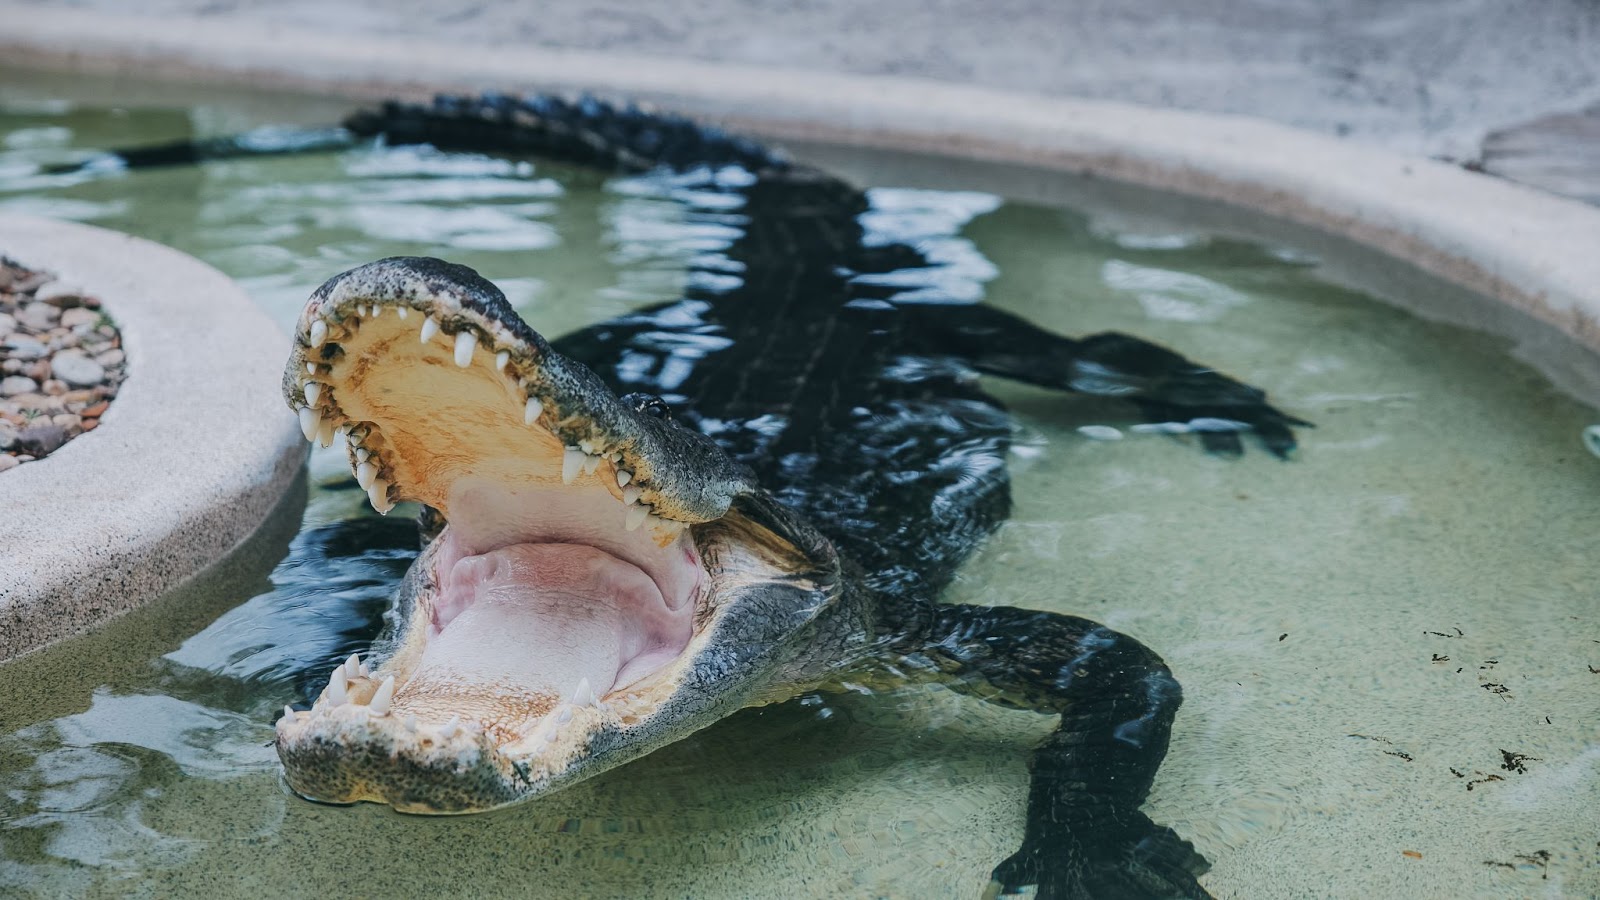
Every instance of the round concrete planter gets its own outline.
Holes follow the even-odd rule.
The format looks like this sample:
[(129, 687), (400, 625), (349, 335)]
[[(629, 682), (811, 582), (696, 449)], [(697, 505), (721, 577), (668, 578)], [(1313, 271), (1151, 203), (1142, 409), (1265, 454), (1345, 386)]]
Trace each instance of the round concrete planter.
[(305, 453), (297, 426), (277, 394), (286, 339), (230, 278), (168, 247), (103, 229), (28, 217), (0, 216), (0, 253), (38, 270), (43, 269), (101, 299), (119, 326), (129, 362), (127, 379), (96, 430), (76, 438), (51, 455), (0, 474), (0, 660), (74, 634), (151, 600), (222, 557), (257, 529), (293, 480)]

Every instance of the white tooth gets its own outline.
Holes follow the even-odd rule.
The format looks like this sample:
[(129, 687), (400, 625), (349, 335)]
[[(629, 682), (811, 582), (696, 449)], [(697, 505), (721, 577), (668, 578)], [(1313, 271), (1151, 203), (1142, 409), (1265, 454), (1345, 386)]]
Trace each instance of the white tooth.
[(643, 523), (645, 519), (649, 514), (649, 507), (642, 504), (636, 504), (629, 507), (626, 515), (625, 526), (626, 530), (631, 532), (638, 529)]
[(315, 362), (307, 361), (305, 365), (308, 374), (316, 374), (317, 366)]
[(347, 679), (359, 676), (360, 672), (360, 661), (358, 653), (352, 653), (343, 664), (343, 669)]
[(571, 699), (571, 703), (578, 706), (591, 705), (597, 704), (597, 699), (587, 678), (582, 678), (575, 689)]
[(331, 706), (336, 706), (348, 703), (347, 682), (343, 666), (335, 669), (331, 677), (326, 693)]
[(370, 489), (377, 475), (377, 468), (370, 462), (364, 462), (358, 464), (355, 470), (355, 475), (359, 485), (364, 490)]
[(593, 442), (589, 439), (585, 438), (580, 440), (578, 443), (578, 448), (587, 454), (592, 454), (596, 451)]
[(542, 402), (536, 398), (530, 397), (527, 401), (524, 413), (524, 418), (525, 424), (531, 425), (535, 423), (542, 413), (543, 409)]
[(315, 409), (308, 406), (302, 406), (298, 412), (299, 420), (303, 435), (307, 441), (314, 440), (320, 427), (320, 416)]
[(326, 420), (322, 420), (318, 422), (317, 441), (322, 447), (327, 448), (332, 446), (335, 436), (335, 429), (332, 422)]
[(387, 497), (388, 483), (382, 479), (375, 479), (367, 490), (370, 502), (375, 510), (381, 514), (386, 514), (394, 507)]
[(564, 705), (557, 715), (557, 724), (568, 724), (573, 718), (573, 707), (570, 705)]
[(458, 367), (464, 368), (470, 366), (477, 344), (476, 336), (470, 330), (464, 330), (456, 334), (455, 340), (454, 359)]
[(622, 488), (622, 499), (625, 504), (631, 506), (637, 502), (640, 497), (642, 492), (639, 486), (635, 485), (630, 485)]
[[(416, 716), (413, 714), (407, 716), (404, 722), (404, 726), (407, 731), (414, 733), (417, 729), (417, 721)], [(403, 311), (406, 307), (399, 307)]]
[(285, 705), (282, 720), (283, 721), (293, 725), (297, 720), (297, 713), (290, 705)]
[(404, 319), (408, 317), (409, 311), (408, 307), (402, 305), (397, 307), (396, 306), (396, 311), (400, 319)]
[(459, 727), (459, 716), (453, 716), (445, 725), (440, 728), (439, 733), (443, 739), (448, 740), (455, 735)]
[(376, 317), (380, 314), (382, 307), (376, 304), (372, 304), (370, 313), (372, 317)]
[(502, 350), (497, 353), (495, 359), (495, 366), (497, 370), (504, 371), (509, 362), (510, 356), (509, 351)]
[(389, 711), (395, 688), (394, 676), (390, 675), (384, 679), (370, 701), (370, 710), (373, 715), (385, 715)]
[(582, 468), (584, 474), (593, 474), (597, 469), (602, 459), (598, 456), (586, 454), (584, 459)]
[(439, 331), (439, 325), (437, 321), (430, 316), (424, 322), (421, 329), (421, 342), (425, 344), (429, 342)]
[(360, 447), (356, 447), (354, 450), (354, 456), (358, 462), (366, 462), (370, 455), (370, 452), (364, 448)]
[(312, 347), (320, 347), (326, 341), (328, 334), (328, 327), (327, 322), (319, 318), (313, 321), (309, 330), (309, 342)]
[(368, 664), (364, 662), (359, 664), (359, 675), (366, 677), (371, 677), (372, 672)]
[(581, 450), (569, 447), (564, 451), (562, 477), (564, 484), (571, 484), (581, 471), (587, 457)]
[(322, 386), (319, 382), (309, 381), (305, 383), (303, 391), (307, 405), (315, 406), (321, 393)]
[(632, 478), (632, 473), (622, 469), (618, 469), (616, 473), (616, 478), (619, 488), (626, 487), (629, 482)]

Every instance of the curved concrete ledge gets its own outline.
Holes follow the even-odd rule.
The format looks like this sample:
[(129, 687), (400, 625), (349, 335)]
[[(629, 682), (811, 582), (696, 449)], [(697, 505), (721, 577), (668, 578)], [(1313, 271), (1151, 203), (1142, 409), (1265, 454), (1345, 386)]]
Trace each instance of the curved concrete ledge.
[(1448, 281), (1515, 306), (1600, 350), (1600, 210), (1448, 165), (1404, 156), (1256, 120), (1024, 95), (913, 79), (851, 76), (568, 51), (459, 46), (408, 38), (362, 38), (220, 20), (165, 20), (0, 2), (0, 49), (13, 64), (312, 90), (355, 97), (411, 95), (438, 90), (588, 90), (641, 98), (764, 134), (1034, 165), (1215, 199), (1337, 234), (1415, 264)]
[(47, 457), (0, 474), (0, 661), (81, 631), (147, 602), (220, 559), (259, 527), (298, 472), (306, 446), (277, 393), (286, 338), (229, 278), (192, 258), (161, 245), (103, 229), (22, 216), (0, 216), (0, 253), (46, 270), (102, 299), (120, 326), (129, 367), (127, 379), (97, 428)]

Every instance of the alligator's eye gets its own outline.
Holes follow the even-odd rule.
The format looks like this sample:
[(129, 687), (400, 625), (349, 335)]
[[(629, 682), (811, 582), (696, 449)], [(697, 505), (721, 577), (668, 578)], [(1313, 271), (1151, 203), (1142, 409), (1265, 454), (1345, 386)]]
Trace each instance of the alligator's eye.
[(629, 405), (636, 411), (642, 414), (665, 421), (671, 421), (672, 413), (670, 406), (658, 396), (648, 393), (636, 392), (625, 395), (621, 398), (623, 402)]

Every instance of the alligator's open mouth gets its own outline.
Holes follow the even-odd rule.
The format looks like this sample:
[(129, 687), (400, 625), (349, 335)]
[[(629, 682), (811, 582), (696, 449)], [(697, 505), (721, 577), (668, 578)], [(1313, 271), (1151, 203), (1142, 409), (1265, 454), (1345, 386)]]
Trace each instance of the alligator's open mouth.
[(498, 291), (469, 270), (432, 260), (396, 259), (373, 264), (336, 278), (316, 293), (302, 316), (284, 390), (310, 440), (346, 440), (357, 479), (381, 513), (400, 500), (420, 500), (449, 523), (413, 566), (401, 593), (392, 634), (375, 649), (376, 669), (353, 658), (337, 669), (310, 711), (285, 711), (276, 738), (290, 786), (306, 797), (332, 802), (381, 801), (409, 812), (461, 812), (502, 805), (575, 778), (582, 770), (608, 767), (676, 737), (710, 705), (704, 697), (686, 707), (685, 688), (729, 604), (753, 579), (801, 578), (813, 568), (785, 534), (731, 508), (754, 489), (738, 468), (705, 439), (614, 396), (590, 371), (558, 355), (511, 311)]

